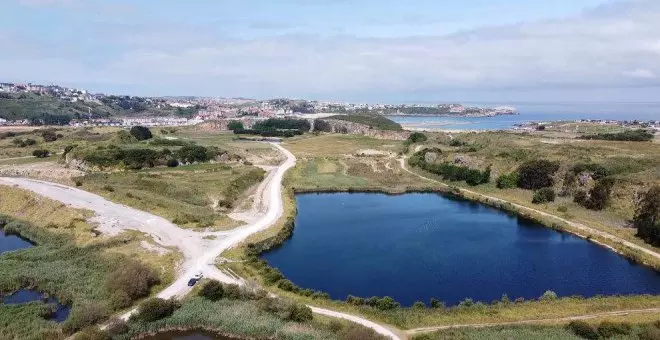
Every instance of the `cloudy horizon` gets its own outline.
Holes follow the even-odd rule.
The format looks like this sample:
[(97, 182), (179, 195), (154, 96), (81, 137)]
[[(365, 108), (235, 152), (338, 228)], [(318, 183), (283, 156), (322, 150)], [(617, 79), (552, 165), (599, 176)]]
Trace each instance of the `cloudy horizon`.
[(6, 0), (0, 17), (0, 43), (4, 47), (0, 59), (0, 81), (53, 83), (86, 88), (94, 92), (156, 96), (214, 96), (263, 98), (286, 97), (356, 101), (404, 102), (419, 101), (522, 102), (528, 101), (660, 102), (660, 2), (649, 0), (559, 0), (542, 4), (517, 0), (471, 0), (456, 4), (445, 1), (414, 1), (415, 5), (368, 0), (356, 1), (318, 1), (314, 3), (292, 0), (276, 4), (259, 0), (235, 1), (190, 1), (185, 4), (172, 1), (146, 1), (136, 4), (126, 1), (78, 0)]

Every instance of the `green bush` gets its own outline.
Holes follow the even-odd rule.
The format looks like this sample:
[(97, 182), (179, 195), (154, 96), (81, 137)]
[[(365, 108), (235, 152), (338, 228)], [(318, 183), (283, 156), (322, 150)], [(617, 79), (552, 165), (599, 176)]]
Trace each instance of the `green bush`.
[(372, 329), (357, 324), (351, 323), (350, 325), (343, 329), (338, 333), (339, 340), (387, 340), (388, 338), (376, 332)]
[(44, 140), (44, 142), (52, 142), (57, 140), (58, 138), (56, 133), (52, 130), (44, 130), (42, 133), (42, 137)]
[(637, 230), (637, 235), (645, 240), (649, 243), (656, 245), (660, 244), (660, 185), (655, 185), (642, 195), (642, 197), (637, 207), (633, 221), (633, 225)]
[(414, 132), (408, 137), (407, 141), (410, 143), (420, 143), (424, 142), (428, 140), (428, 138), (425, 134), (418, 132)]
[(48, 150), (42, 149), (38, 149), (33, 151), (32, 155), (37, 158), (45, 158), (49, 156), (50, 156), (50, 152)]
[(131, 318), (131, 320), (135, 320), (143, 322), (151, 322), (159, 320), (172, 315), (176, 309), (180, 308), (180, 302), (174, 299), (166, 300), (158, 298), (152, 298), (143, 302), (138, 308), (137, 312)]
[(602, 321), (598, 327), (597, 330), (600, 335), (605, 338), (609, 338), (613, 337), (617, 335), (628, 335), (632, 333), (632, 326), (627, 323), (606, 321)]
[(88, 327), (77, 334), (72, 338), (75, 340), (111, 340), (111, 337), (107, 331), (99, 329), (98, 327)]
[(109, 321), (106, 329), (108, 333), (111, 337), (113, 337), (127, 333), (129, 331), (129, 327), (127, 323), (123, 320), (118, 318), (114, 318)]
[(412, 306), (413, 308), (418, 309), (425, 309), (426, 307), (427, 306), (423, 303), (425, 302), (420, 301), (416, 301)]
[(228, 129), (232, 131), (239, 130), (243, 130), (244, 128), (243, 122), (234, 120), (228, 123)]
[(432, 298), (431, 297), (429, 306), (432, 308), (445, 308), (445, 303), (435, 298)]
[(130, 134), (134, 137), (139, 141), (150, 139), (153, 137), (153, 136), (149, 128), (142, 126), (133, 126), (130, 130)]
[(118, 268), (109, 275), (106, 285), (107, 292), (113, 296), (112, 302), (115, 308), (123, 308), (131, 305), (132, 301), (148, 296), (152, 286), (158, 284), (160, 281), (157, 275), (148, 267), (136, 261), (127, 261), (125, 264)]
[(553, 176), (559, 169), (559, 163), (546, 160), (534, 160), (523, 163), (518, 169), (518, 186), (525, 189), (536, 190), (546, 187), (552, 187), (554, 183)]
[(549, 187), (545, 188), (542, 188), (536, 191), (533, 196), (532, 203), (534, 204), (538, 204), (552, 202), (555, 200), (555, 193), (553, 189)]
[(100, 304), (92, 301), (86, 301), (74, 305), (69, 316), (62, 326), (64, 332), (68, 334), (72, 334), (82, 329), (92, 326), (106, 318), (109, 314), (108, 309)]
[(539, 298), (539, 300), (544, 301), (552, 301), (556, 300), (558, 296), (557, 295), (554, 291), (548, 290)]
[(639, 335), (639, 339), (642, 340), (660, 340), (660, 329), (652, 325), (648, 325)]
[(199, 296), (201, 296), (212, 301), (216, 301), (224, 297), (224, 289), (222, 283), (216, 280), (212, 280), (205, 283), (202, 288), (199, 292)]
[(584, 135), (580, 137), (581, 139), (598, 140), (621, 141), (636, 141), (640, 142), (653, 140), (654, 136), (652, 133), (643, 129), (638, 129), (636, 130), (629, 130), (621, 132), (615, 133), (604, 133), (589, 135)]
[[(581, 196), (579, 199), (581, 205), (588, 209), (593, 210), (603, 210), (609, 203), (611, 197), (611, 193), (613, 189), (615, 182), (613, 178), (606, 177), (598, 180), (594, 186), (589, 192), (588, 198)], [(578, 201), (577, 196), (575, 199), (577, 203)]]
[(599, 335), (595, 328), (587, 322), (580, 320), (575, 320), (570, 322), (566, 327), (576, 335), (585, 339), (594, 340), (599, 339)]
[(202, 146), (196, 145), (187, 145), (178, 150), (176, 154), (178, 159), (185, 163), (202, 162), (206, 162), (210, 160), (213, 155), (208, 149)]
[(509, 174), (503, 174), (499, 176), (496, 183), (498, 188), (502, 189), (506, 189), (515, 188), (518, 186), (518, 177), (517, 173), (511, 173)]

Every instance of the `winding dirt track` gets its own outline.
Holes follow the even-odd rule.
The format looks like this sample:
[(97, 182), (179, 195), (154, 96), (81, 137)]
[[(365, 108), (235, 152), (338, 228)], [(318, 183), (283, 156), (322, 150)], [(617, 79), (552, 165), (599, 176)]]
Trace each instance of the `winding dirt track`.
[[(242, 284), (243, 280), (224, 273), (215, 266), (215, 261), (222, 252), (237, 245), (253, 234), (263, 230), (276, 223), (283, 213), (283, 203), (281, 189), (282, 179), (287, 170), (295, 166), (296, 157), (278, 144), (271, 144), (286, 156), (286, 160), (268, 173), (258, 192), (262, 196), (259, 201), (267, 203), (267, 210), (247, 225), (225, 232), (198, 232), (182, 229), (164, 218), (119, 204), (111, 202), (100, 196), (75, 188), (55, 183), (23, 178), (0, 177), (0, 185), (16, 186), (74, 207), (91, 210), (96, 213), (94, 220), (99, 223), (99, 230), (106, 234), (114, 235), (126, 230), (137, 230), (149, 235), (161, 246), (178, 248), (183, 253), (184, 261), (174, 282), (156, 295), (164, 299), (184, 296), (193, 289), (186, 284), (195, 273), (201, 272), (207, 277), (214, 278), (223, 282)], [(387, 328), (373, 322), (357, 316), (316, 307), (309, 306), (315, 313), (348, 320), (364, 325), (394, 340), (402, 339)], [(126, 319), (135, 312), (134, 308), (120, 317)], [(203, 239), (210, 235), (217, 236), (214, 240)]]

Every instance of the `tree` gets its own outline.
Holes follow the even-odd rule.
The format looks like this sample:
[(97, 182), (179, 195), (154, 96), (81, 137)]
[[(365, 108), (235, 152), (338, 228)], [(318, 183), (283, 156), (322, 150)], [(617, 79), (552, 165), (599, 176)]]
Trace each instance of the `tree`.
[(614, 179), (610, 178), (603, 178), (595, 182), (597, 183), (595, 185), (589, 192), (589, 197), (585, 203), (584, 206), (589, 209), (594, 210), (601, 210), (605, 208), (609, 203), (611, 194), (614, 184)]
[(637, 230), (637, 235), (645, 240), (649, 243), (656, 245), (660, 245), (660, 185), (656, 185), (652, 187), (644, 194), (637, 207), (633, 221), (633, 225)]
[(199, 291), (199, 295), (209, 300), (213, 301), (217, 301), (224, 297), (224, 291), (222, 283), (216, 280), (211, 280), (204, 284), (203, 288)]
[(139, 141), (150, 139), (153, 137), (153, 136), (149, 128), (142, 126), (133, 126), (130, 130), (130, 134), (132, 135)]
[(521, 165), (518, 170), (518, 186), (525, 189), (536, 190), (546, 187), (552, 187), (554, 183), (553, 176), (559, 169), (559, 163), (541, 159), (543, 160), (535, 160), (529, 161)]
[(177, 151), (177, 156), (181, 161), (186, 163), (201, 162), (205, 162), (210, 160), (210, 154), (206, 148), (202, 146), (196, 145), (188, 145), (183, 147)]
[(555, 193), (553, 189), (549, 187), (545, 188), (542, 188), (536, 191), (533, 196), (532, 203), (534, 204), (538, 204), (552, 202), (555, 200)]
[(441, 301), (435, 298), (431, 298), (430, 301), (430, 307), (433, 308), (444, 308), (445, 306), (444, 302)]
[(228, 129), (232, 131), (239, 130), (243, 130), (244, 128), (244, 126), (242, 122), (241, 121), (237, 121), (233, 120), (235, 121), (230, 121), (228, 124)]

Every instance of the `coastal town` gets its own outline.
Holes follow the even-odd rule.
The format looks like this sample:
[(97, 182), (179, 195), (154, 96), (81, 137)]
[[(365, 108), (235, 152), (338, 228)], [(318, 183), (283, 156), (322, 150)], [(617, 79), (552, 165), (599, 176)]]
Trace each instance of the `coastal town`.
[[(0, 125), (7, 126), (57, 125), (82, 126), (104, 126), (127, 127), (136, 125), (151, 126), (185, 126), (198, 124), (207, 121), (221, 121), (218, 126), (226, 128), (229, 121), (239, 120), (246, 127), (252, 126), (255, 122), (269, 118), (288, 117), (312, 119), (336, 115), (365, 114), (394, 116), (439, 117), (491, 117), (501, 115), (519, 115), (518, 109), (511, 106), (481, 107), (458, 104), (388, 104), (344, 103), (340, 102), (282, 98), (263, 100), (244, 98), (202, 97), (146, 97), (92, 93), (85, 89), (71, 88), (58, 85), (43, 85), (28, 83), (14, 83), (2, 82), (0, 86)], [(660, 131), (660, 120), (641, 121), (635, 120), (575, 119), (572, 123), (584, 123), (637, 128), (647, 128)], [(50, 102), (50, 107), (41, 108), (41, 117), (26, 117), (11, 113), (21, 106), (33, 108), (35, 103)], [(532, 131), (546, 126), (551, 122), (526, 122), (516, 124), (510, 129), (521, 131)], [(43, 118), (44, 114), (52, 119)]]

